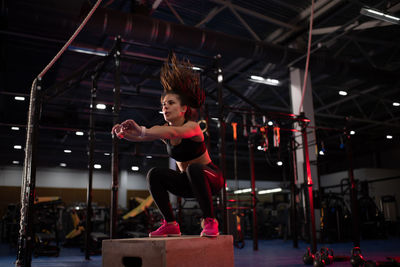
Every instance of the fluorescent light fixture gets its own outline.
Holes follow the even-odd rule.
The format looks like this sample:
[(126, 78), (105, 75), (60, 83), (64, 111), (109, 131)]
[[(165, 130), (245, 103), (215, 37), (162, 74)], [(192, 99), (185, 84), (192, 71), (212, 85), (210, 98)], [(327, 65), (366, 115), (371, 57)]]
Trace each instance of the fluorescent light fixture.
[(252, 75), (251, 74), (250, 79), (258, 81), (264, 81), (264, 78), (260, 76)]
[(68, 165), (65, 163), (60, 163), (61, 168), (62, 167), (66, 167)]
[(222, 74), (218, 74), (217, 79), (220, 84), (223, 80), (223, 75)]
[(211, 119), (215, 121), (219, 121), (219, 118), (212, 117)]
[(283, 162), (281, 161), (277, 161), (277, 165), (280, 166), (284, 165), (283, 164)]
[(164, 114), (163, 111), (159, 111), (160, 114)]
[(280, 80), (268, 78), (265, 80), (265, 83), (271, 85), (276, 85), (274, 86), (279, 85), (280, 82), (278, 81)]
[(65, 148), (64, 153), (71, 153), (73, 151), (66, 149)]
[(12, 163), (17, 165), (18, 163), (19, 165), (19, 161), (13, 161)]
[(397, 107), (400, 106), (400, 103), (398, 102), (393, 102), (393, 104), (392, 105)]
[(110, 153), (105, 152), (104, 155), (106, 156), (110, 156)]
[(267, 125), (269, 126), (273, 126), (274, 122), (273, 124), (273, 121), (268, 121)]
[(24, 101), (25, 99), (25, 97), (21, 96), (15, 96), (14, 99), (18, 101)]
[(11, 126), (11, 130), (13, 130), (17, 131), (21, 128), (13, 126), (12, 128)]
[(22, 146), (20, 145), (14, 145), (14, 149), (22, 149)]
[(252, 189), (251, 188), (248, 188), (244, 189), (236, 190), (232, 193), (236, 194), (247, 193), (252, 191)]
[(147, 159), (151, 159), (153, 157), (151, 155), (147, 155), (146, 157)]
[(84, 134), (84, 133), (80, 131), (76, 131), (75, 135), (76, 134), (78, 136), (83, 136)]
[(395, 24), (400, 24), (400, 18), (380, 11), (368, 8), (361, 8), (360, 13), (367, 16), (380, 20)]
[(387, 135), (386, 138), (389, 139), (393, 139), (393, 136), (391, 135)]
[(355, 135), (356, 132), (353, 130), (351, 130), (350, 133), (350, 135)]
[(342, 90), (338, 92), (340, 94), (338, 95), (345, 96), (348, 94), (346, 91), (345, 91)]
[(139, 171), (139, 167), (137, 166), (133, 166), (131, 167), (132, 171)]
[(102, 166), (99, 164), (94, 164), (94, 168), (97, 169), (101, 169)]
[(96, 107), (97, 109), (102, 110), (106, 109), (106, 105), (104, 104), (97, 104)]
[(282, 190), (282, 188), (272, 188), (274, 189), (261, 190), (257, 193), (260, 194), (265, 194), (272, 193), (281, 192)]
[(192, 69), (197, 71), (201, 71), (202, 69), (199, 67), (193, 66)]
[(276, 79), (268, 78), (264, 78), (260, 76), (252, 75), (251, 74), (249, 81), (259, 83), (275, 86), (279, 85), (280, 83), (280, 81)]
[(81, 53), (93, 55), (102, 56), (107, 56), (108, 54), (108, 53), (104, 51), (100, 51), (95, 49), (83, 48), (73, 46), (69, 46), (68, 49), (70, 51)]

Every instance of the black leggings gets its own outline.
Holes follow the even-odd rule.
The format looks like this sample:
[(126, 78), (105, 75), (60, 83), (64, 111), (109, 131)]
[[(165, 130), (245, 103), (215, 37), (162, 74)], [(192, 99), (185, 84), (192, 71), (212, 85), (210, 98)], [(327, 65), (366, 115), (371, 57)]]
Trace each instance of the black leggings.
[(172, 211), (168, 192), (181, 197), (196, 197), (205, 218), (209, 217), (213, 218), (214, 216), (212, 196), (218, 193), (224, 184), (224, 180), (222, 175), (218, 168), (212, 163), (206, 165), (194, 163), (188, 166), (185, 172), (181, 172), (165, 168), (152, 168), (147, 175), (147, 181), (149, 190), (155, 202), (164, 218), (167, 222), (175, 221), (175, 217)]

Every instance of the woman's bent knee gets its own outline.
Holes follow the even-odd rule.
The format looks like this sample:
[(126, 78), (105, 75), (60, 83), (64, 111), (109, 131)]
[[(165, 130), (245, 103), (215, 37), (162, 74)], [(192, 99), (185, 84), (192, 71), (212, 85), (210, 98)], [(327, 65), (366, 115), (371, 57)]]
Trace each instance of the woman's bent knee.
[(148, 172), (146, 178), (147, 182), (149, 185), (160, 179), (162, 175), (162, 171), (161, 169), (157, 167), (152, 167)]

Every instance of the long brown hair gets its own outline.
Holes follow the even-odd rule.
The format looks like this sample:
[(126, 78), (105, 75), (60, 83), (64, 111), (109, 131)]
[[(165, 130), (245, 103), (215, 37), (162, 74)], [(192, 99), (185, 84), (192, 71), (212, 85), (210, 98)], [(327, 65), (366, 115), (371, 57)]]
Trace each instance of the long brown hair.
[(200, 86), (200, 78), (199, 74), (193, 71), (193, 65), (187, 59), (185, 60), (179, 61), (174, 53), (169, 58), (164, 64), (161, 70), (160, 78), (164, 89), (164, 92), (161, 98), (162, 100), (166, 94), (177, 94), (181, 101), (181, 105), (187, 105), (188, 107), (185, 116), (187, 119), (191, 119), (193, 111), (192, 109), (196, 109), (201, 107), (205, 100), (205, 95), (204, 91)]

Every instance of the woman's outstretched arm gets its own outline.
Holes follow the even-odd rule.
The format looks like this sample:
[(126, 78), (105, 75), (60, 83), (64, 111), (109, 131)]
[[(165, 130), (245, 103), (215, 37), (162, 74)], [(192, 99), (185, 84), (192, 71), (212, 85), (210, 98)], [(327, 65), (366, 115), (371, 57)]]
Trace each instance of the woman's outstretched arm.
[(201, 140), (203, 139), (203, 135), (199, 125), (196, 122), (190, 121), (181, 126), (166, 126), (168, 125), (160, 126), (154, 126), (148, 129), (143, 126), (139, 126), (135, 121), (131, 120), (127, 120), (120, 125), (120, 132), (124, 137), (132, 138), (136, 137), (140, 139), (134, 139), (140, 141), (140, 140), (147, 141), (159, 139), (189, 138), (199, 136)]

